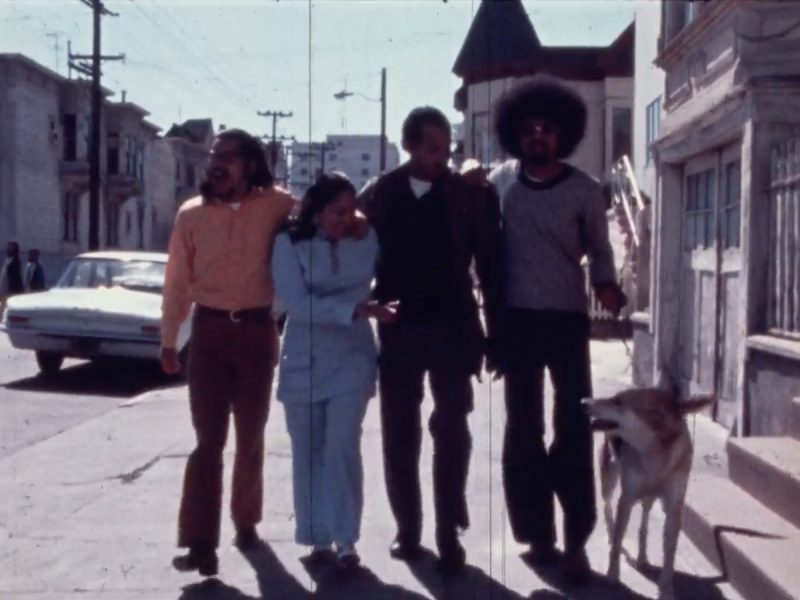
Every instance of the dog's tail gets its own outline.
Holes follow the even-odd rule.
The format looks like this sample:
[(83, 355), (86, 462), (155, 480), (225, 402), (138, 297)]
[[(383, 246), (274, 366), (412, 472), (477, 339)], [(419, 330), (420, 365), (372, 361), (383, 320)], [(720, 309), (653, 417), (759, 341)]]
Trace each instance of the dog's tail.
[(716, 397), (713, 395), (706, 395), (704, 396), (693, 396), (686, 400), (679, 402), (679, 409), (682, 415), (686, 415), (692, 413), (702, 410), (712, 405), (716, 402)]

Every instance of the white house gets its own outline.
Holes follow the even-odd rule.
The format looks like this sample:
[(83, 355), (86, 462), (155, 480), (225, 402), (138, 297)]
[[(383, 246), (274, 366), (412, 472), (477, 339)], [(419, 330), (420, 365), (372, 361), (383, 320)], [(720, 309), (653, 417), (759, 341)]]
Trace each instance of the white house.
[[(90, 106), (90, 83), (85, 80), (70, 80), (19, 54), (0, 54), (0, 172), (0, 241), (17, 240), (24, 250), (38, 248), (51, 283), (67, 257), (86, 249), (88, 245), (88, 189), (89, 179), (88, 146)], [(107, 247), (150, 247), (148, 215), (152, 214), (152, 198), (145, 184), (148, 168), (149, 150), (159, 128), (146, 121), (147, 111), (132, 103), (110, 101), (111, 92), (104, 89), (101, 139), (100, 242)]]

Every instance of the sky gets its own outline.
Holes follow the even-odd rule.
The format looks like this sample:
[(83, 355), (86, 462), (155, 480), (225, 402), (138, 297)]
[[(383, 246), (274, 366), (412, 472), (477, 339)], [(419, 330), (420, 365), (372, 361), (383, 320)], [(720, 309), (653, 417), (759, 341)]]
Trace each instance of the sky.
[[(295, 136), (299, 141), (318, 140), (335, 133), (378, 134), (380, 125), (380, 68), (387, 68), (387, 135), (396, 143), (404, 117), (413, 107), (429, 103), (442, 109), (455, 124), (462, 116), (453, 107), (453, 96), (461, 82), (451, 71), (480, 0), (204, 0), (105, 0), (106, 7), (118, 15), (103, 18), (102, 51), (105, 55), (125, 54), (125, 62), (106, 62), (103, 66), (103, 85), (115, 93), (115, 101), (125, 89), (128, 99), (152, 113), (147, 119), (166, 130), (173, 123), (190, 118), (212, 118), (215, 126), (240, 127), (259, 135), (271, 133), (271, 120), (256, 113), (270, 110), (294, 113), (292, 117), (278, 121), (278, 135)], [(61, 74), (67, 76), (67, 41), (76, 55), (91, 53), (91, 9), (79, 0), (0, 0), (0, 52), (20, 53)], [(522, 1), (543, 45), (601, 46), (609, 44), (634, 18), (634, 0), (526, 0)], [(344, 89), (356, 93), (342, 102), (332, 95)]]

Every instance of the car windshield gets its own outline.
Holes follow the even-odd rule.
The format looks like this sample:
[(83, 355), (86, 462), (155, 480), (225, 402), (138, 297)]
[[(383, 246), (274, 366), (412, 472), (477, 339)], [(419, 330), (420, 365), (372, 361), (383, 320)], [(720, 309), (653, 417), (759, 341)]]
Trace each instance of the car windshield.
[(166, 264), (164, 263), (141, 260), (126, 261), (105, 259), (75, 259), (68, 266), (55, 287), (66, 288), (94, 288), (119, 286), (146, 292), (161, 293), (163, 288)]

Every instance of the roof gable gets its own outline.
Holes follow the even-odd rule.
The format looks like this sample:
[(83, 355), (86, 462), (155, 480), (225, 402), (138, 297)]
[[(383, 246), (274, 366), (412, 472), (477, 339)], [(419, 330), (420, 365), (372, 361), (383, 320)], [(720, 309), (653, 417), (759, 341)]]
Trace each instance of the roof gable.
[(453, 67), (453, 72), (466, 80), (476, 80), (508, 76), (529, 71), (536, 63), (536, 55), (541, 51), (541, 44), (533, 26), (520, 0), (483, 0), (473, 20), (466, 38)]

